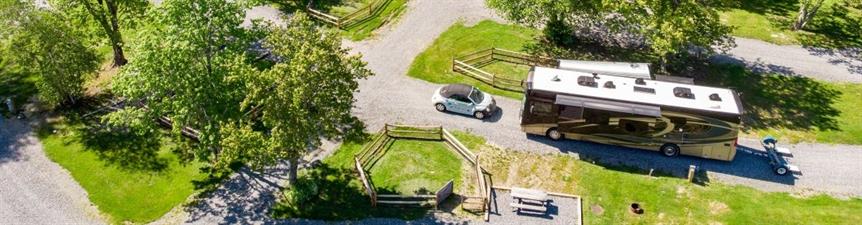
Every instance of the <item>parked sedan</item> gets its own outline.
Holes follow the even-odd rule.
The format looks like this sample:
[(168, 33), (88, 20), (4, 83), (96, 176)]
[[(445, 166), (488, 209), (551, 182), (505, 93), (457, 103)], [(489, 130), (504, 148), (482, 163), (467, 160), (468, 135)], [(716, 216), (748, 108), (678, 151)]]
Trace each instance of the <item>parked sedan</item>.
[(496, 103), (491, 95), (483, 92), (472, 86), (464, 84), (451, 84), (442, 87), (436, 90), (431, 99), (436, 109), (441, 112), (448, 111), (462, 114), (471, 115), (478, 119), (483, 119), (492, 115), (497, 109)]

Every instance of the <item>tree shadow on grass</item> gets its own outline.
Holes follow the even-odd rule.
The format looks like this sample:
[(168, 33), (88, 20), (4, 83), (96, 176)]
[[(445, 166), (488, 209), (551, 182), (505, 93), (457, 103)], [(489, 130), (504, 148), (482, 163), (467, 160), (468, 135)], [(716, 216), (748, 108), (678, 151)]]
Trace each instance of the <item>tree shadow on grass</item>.
[(812, 79), (796, 75), (791, 72), (760, 63), (748, 64), (748, 68), (738, 64), (724, 64), (710, 65), (705, 74), (710, 74), (698, 81), (710, 86), (726, 87), (736, 90), (740, 95), (744, 110), (743, 121), (744, 129), (773, 129), (784, 128), (792, 130), (839, 130), (837, 118), (841, 112), (831, 105), (840, 97), (841, 92), (825, 84)]
[(799, 39), (802, 45), (816, 48), (835, 49), (854, 48), (858, 49), (862, 48), (862, 2), (858, 3), (850, 3), (850, 1), (836, 3), (830, 8), (825, 8), (806, 26), (804, 30), (809, 31), (809, 34), (800, 35)]
[(750, 12), (760, 14), (764, 14), (785, 15), (789, 12), (793, 12), (798, 9), (799, 0), (728, 0), (719, 2), (718, 7), (724, 9), (731, 9), (731, 8), (744, 10)]
[(63, 109), (69, 131), (73, 131), (77, 137), (76, 141), (80, 141), (86, 151), (90, 151), (96, 154), (102, 161), (108, 165), (131, 171), (154, 172), (161, 172), (168, 168), (168, 159), (159, 156), (159, 152), (162, 146), (162, 141), (159, 130), (138, 131), (124, 127), (110, 126), (101, 121), (101, 116), (107, 114), (109, 110), (99, 107), (102, 101), (97, 98), (85, 98), (72, 108)]
[(372, 207), (369, 199), (352, 169), (342, 168), (336, 168), (323, 164), (307, 171), (298, 181), (298, 186), (293, 188), (302, 189), (308, 197), (292, 197), (291, 190), (286, 190), (282, 200), (272, 210), (274, 217), (284, 219), (297, 218), (327, 220), (348, 220), (375, 217), (395, 218), (409, 220), (421, 218), (428, 214), (429, 210), (424, 208), (394, 208), (382, 206)]

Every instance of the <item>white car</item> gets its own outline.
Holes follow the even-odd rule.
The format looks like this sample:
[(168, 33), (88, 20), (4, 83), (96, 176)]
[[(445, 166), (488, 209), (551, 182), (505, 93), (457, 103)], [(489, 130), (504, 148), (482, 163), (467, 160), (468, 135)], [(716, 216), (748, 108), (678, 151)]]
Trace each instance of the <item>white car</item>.
[(450, 84), (437, 89), (434, 93), (431, 99), (432, 103), (438, 111), (444, 112), (446, 111), (463, 114), (470, 115), (478, 119), (483, 119), (492, 115), (497, 109), (496, 103), (491, 95), (483, 92), (472, 86), (464, 84)]

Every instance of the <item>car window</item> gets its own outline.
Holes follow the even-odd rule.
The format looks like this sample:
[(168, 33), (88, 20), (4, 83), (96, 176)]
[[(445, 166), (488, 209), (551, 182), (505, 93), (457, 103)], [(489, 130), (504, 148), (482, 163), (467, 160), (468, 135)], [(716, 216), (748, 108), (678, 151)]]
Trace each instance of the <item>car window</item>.
[(474, 88), (473, 88), (470, 94), (469, 98), (473, 100), (473, 102), (480, 103), (483, 101), (484, 95), (478, 89)]
[(461, 95), (453, 95), (452, 94), (451, 99), (461, 102), (466, 103), (470, 103), (470, 100), (469, 100), (465, 97)]

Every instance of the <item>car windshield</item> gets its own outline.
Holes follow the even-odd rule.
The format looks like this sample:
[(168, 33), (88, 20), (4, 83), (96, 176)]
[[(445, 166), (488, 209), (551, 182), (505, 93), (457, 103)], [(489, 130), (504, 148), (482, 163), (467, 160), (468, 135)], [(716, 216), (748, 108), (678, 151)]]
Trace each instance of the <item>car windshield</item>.
[(477, 104), (482, 102), (484, 97), (484, 95), (478, 89), (474, 88), (473, 88), (470, 93), (469, 97), (473, 102), (477, 103)]

